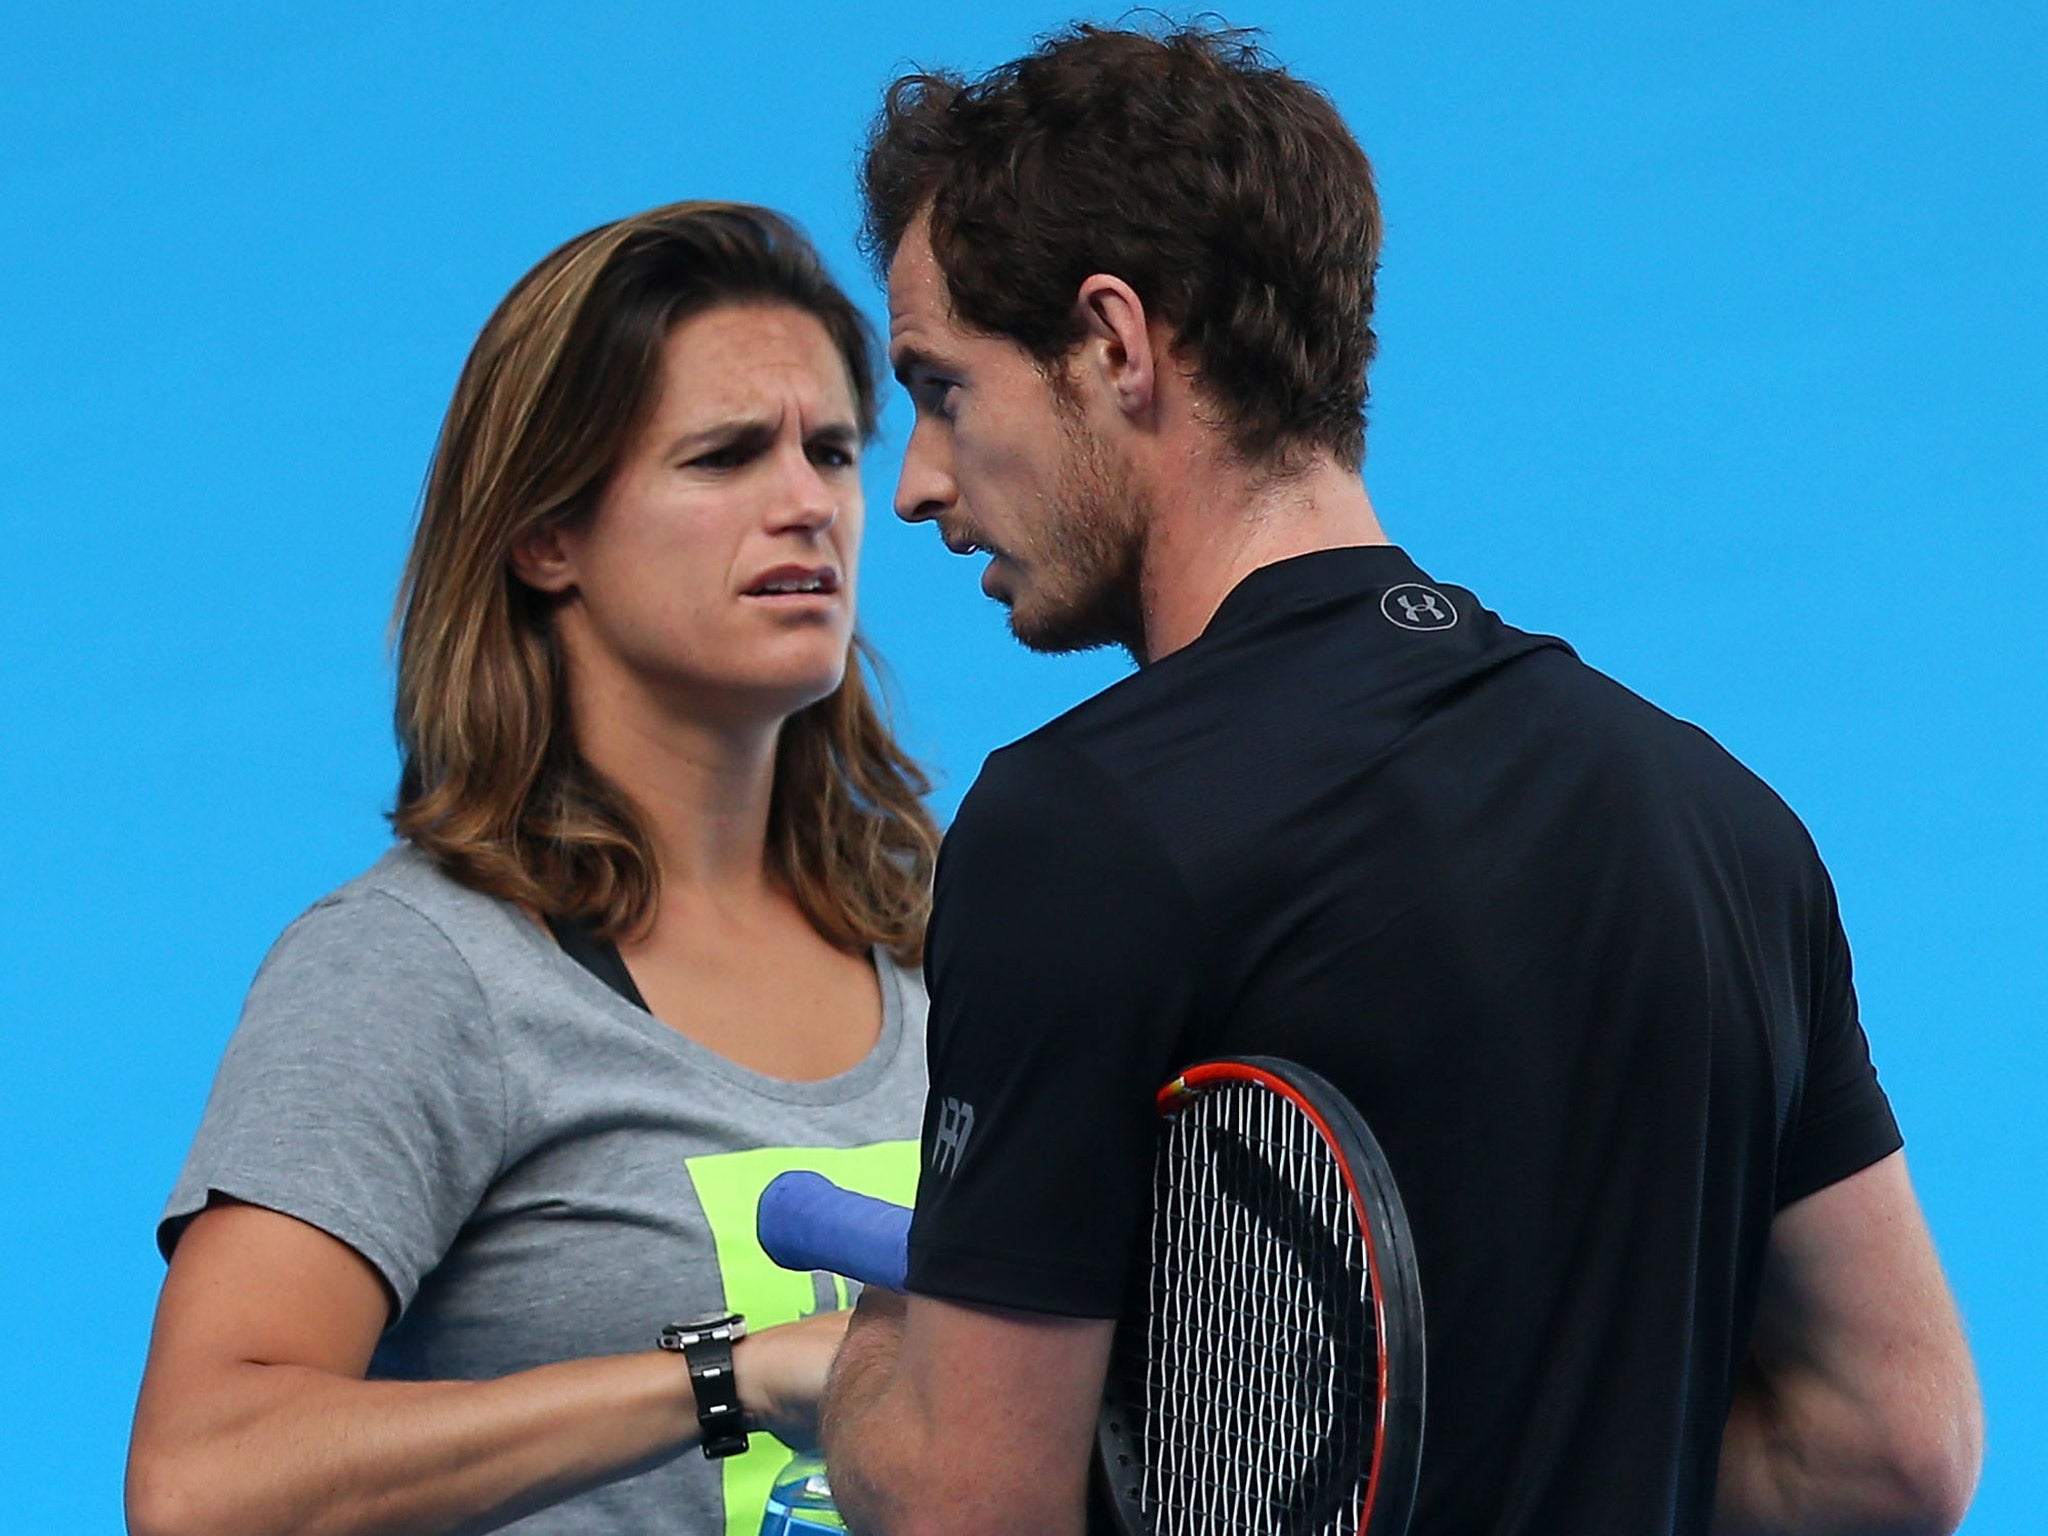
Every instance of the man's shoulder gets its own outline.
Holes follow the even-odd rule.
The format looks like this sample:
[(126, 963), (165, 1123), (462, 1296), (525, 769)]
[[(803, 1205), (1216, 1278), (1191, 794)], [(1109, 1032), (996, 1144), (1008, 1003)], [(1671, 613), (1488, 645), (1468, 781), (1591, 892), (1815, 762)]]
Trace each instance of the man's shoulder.
[(1077, 725), (1072, 711), (990, 754), (962, 801), (946, 840), (958, 843), (966, 835), (1004, 839), (1083, 835), (1104, 822), (1120, 820), (1129, 794), (1124, 778), (1114, 769), (1114, 754), (1105, 762), (1101, 735), (1084, 724)]
[(1571, 691), (1589, 729), (1586, 734), (1589, 747), (1604, 743), (1609, 751), (1649, 760), (1644, 764), (1676, 787), (1685, 782), (1702, 791), (1746, 803), (1759, 812), (1797, 820), (1777, 792), (1708, 729), (1653, 702), (1624, 683), (1580, 661), (1557, 674), (1559, 687)]
[(1559, 805), (1598, 804), (1604, 811), (1597, 824), (1632, 847), (1683, 847), (1742, 871), (1755, 901), (1768, 889), (1810, 911), (1826, 899), (1828, 880), (1819, 850), (1806, 825), (1778, 790), (1705, 727), (1668, 710), (1591, 665), (1551, 661), (1531, 670), (1533, 696), (1517, 704), (1526, 721), (1541, 722), (1534, 738), (1546, 744), (1541, 760), (1528, 765), (1527, 782), (1551, 787)]

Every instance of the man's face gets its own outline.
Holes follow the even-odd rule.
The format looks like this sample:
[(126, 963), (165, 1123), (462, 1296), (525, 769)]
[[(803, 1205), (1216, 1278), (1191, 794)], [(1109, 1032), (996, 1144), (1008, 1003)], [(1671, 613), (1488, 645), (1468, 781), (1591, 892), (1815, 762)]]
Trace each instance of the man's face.
[(949, 550), (990, 556), (981, 589), (1009, 607), (1012, 633), (1033, 650), (1067, 651), (1118, 643), (1142, 658), (1144, 637), (1139, 595), (1140, 559), (1150, 510), (1129, 466), (1088, 421), (1086, 402), (1063, 395), (1040, 365), (1016, 343), (968, 329), (957, 320), (921, 219), (908, 231), (889, 268), (890, 356), (897, 377), (911, 395), (916, 415), (895, 498), (896, 512), (907, 521), (936, 521)]

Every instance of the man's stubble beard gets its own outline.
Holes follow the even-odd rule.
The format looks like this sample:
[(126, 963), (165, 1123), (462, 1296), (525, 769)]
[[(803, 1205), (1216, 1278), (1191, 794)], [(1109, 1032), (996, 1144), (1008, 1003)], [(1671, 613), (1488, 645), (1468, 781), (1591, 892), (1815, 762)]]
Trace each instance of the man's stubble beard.
[(1066, 450), (1034, 543), (1035, 589), (1027, 602), (1012, 605), (1009, 624), (1016, 639), (1030, 649), (1047, 653), (1071, 653), (1112, 645), (1124, 647), (1141, 665), (1146, 657), (1141, 593), (1144, 546), (1154, 513), (1150, 498), (1127, 463), (1082, 422), (1063, 414), (1061, 424)]

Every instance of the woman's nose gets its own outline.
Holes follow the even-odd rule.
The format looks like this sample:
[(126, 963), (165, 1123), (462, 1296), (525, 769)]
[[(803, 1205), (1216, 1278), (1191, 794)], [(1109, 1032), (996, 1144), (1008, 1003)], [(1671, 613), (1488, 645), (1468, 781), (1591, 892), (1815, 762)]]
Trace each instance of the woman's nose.
[(843, 490), (802, 448), (789, 453), (783, 470), (784, 492), (775, 499), (773, 517), (774, 527), (822, 531), (839, 517)]

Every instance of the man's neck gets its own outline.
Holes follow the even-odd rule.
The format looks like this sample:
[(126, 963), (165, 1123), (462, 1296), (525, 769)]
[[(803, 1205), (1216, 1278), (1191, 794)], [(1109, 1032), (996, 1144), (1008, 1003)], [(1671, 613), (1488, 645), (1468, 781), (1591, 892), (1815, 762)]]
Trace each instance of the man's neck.
[(1169, 476), (1156, 497), (1156, 514), (1146, 541), (1141, 590), (1146, 648), (1142, 661), (1157, 660), (1198, 638), (1231, 590), (1252, 571), (1295, 556), (1324, 549), (1388, 543), (1359, 475), (1321, 454), (1304, 471), (1283, 478), (1235, 467), (1187, 465), (1188, 473)]

